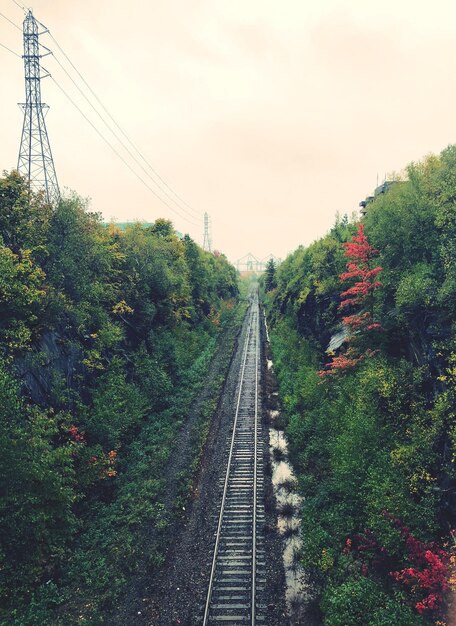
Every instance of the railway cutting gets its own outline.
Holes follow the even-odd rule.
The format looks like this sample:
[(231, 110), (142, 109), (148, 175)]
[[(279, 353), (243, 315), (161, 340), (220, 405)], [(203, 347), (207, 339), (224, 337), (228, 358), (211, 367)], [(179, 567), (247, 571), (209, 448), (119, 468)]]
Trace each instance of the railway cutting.
[(221, 497), (217, 527), (215, 535), (212, 561), (202, 626), (214, 626), (220, 624), (228, 626), (252, 626), (265, 624), (265, 570), (264, 527), (265, 514), (264, 507), (264, 477), (262, 435), (262, 426), (259, 414), (260, 354), (260, 322), (258, 293), (254, 292), (251, 297), (248, 326), (244, 344), (231, 435), (229, 439), (226, 470), (221, 480)]

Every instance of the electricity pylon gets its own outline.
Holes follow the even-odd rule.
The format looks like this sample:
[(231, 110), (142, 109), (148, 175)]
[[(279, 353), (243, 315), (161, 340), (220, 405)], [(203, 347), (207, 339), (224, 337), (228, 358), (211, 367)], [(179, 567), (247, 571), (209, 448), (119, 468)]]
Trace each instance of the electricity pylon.
[(211, 252), (212, 243), (211, 239), (210, 226), (210, 221), (209, 216), (207, 212), (205, 212), (204, 217), (204, 229), (203, 250), (205, 250)]
[(50, 108), (41, 102), (41, 78), (48, 77), (48, 73), (41, 75), (40, 59), (52, 52), (43, 46), (42, 47), (46, 52), (42, 56), (40, 52), (39, 35), (48, 32), (47, 28), (39, 34), (38, 24), (30, 9), (23, 23), (23, 28), (25, 83), (26, 102), (20, 104), (24, 114), (24, 119), (18, 161), (18, 170), (29, 182), (30, 188), (36, 191), (43, 190), (48, 203), (55, 203), (59, 202), (60, 195), (55, 168), (45, 123), (45, 112)]

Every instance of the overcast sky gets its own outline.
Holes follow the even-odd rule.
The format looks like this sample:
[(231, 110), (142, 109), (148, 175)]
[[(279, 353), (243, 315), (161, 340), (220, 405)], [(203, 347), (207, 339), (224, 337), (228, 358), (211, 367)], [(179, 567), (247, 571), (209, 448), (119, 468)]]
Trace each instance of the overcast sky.
[[(152, 221), (159, 217), (171, 218), (177, 227), (202, 242), (202, 215), (206, 210), (212, 218), (213, 244), (233, 261), (250, 251), (260, 258), (273, 253), (281, 258), (300, 244), (307, 244), (329, 230), (337, 211), (350, 214), (386, 175), (455, 141), (456, 121), (456, 5), (454, 0), (320, 0), (131, 0), (122, 3), (115, 0), (35, 0), (32, 7), (36, 18), (45, 24), (111, 113), (157, 171), (201, 217), (201, 226), (190, 224), (161, 204), (113, 153), (49, 78), (42, 82), (43, 101), (51, 106), (46, 120), (60, 186), (91, 198), (91, 206), (107, 219)], [(23, 117), (16, 103), (24, 100), (22, 60), (0, 47), (0, 170), (15, 168)], [(51, 56), (41, 62), (110, 141), (115, 141)], [(0, 42), (22, 55), (22, 33), (0, 16)], [(21, 27), (24, 13), (10, 0), (0, 0), (0, 11)], [(64, 64), (65, 59), (48, 34), (39, 39)]]

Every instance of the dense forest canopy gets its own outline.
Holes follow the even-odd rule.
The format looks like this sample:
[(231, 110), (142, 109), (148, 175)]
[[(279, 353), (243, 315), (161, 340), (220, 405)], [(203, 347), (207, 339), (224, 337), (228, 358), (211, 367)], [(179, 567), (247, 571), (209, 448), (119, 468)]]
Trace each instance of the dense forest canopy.
[(215, 346), (216, 335), (232, 313), (238, 291), (236, 272), (223, 255), (206, 253), (187, 235), (179, 237), (170, 222), (161, 219), (150, 225), (133, 224), (121, 230), (113, 224), (105, 226), (77, 195), (64, 198), (54, 210), (45, 203), (42, 194), (30, 194), (24, 180), (15, 171), (0, 178), (0, 509), (0, 623), (35, 624), (101, 623), (124, 589), (127, 578), (136, 570), (143, 551), (141, 529), (147, 520), (149, 537), (147, 560), (150, 571), (164, 559), (161, 536), (171, 521), (163, 503), (163, 473), (174, 439), (206, 371)]
[(456, 511), (455, 439), (456, 353), (456, 146), (450, 146), (440, 154), (409, 165), (406, 177), (370, 202), (361, 224), (340, 217), (329, 233), (311, 245), (297, 249), (267, 279), (266, 304), (272, 329), (271, 340), (292, 452), (305, 502), (302, 510), (303, 562), (320, 586), (319, 606), (325, 624), (369, 626), (443, 623), (454, 584), (454, 523)]

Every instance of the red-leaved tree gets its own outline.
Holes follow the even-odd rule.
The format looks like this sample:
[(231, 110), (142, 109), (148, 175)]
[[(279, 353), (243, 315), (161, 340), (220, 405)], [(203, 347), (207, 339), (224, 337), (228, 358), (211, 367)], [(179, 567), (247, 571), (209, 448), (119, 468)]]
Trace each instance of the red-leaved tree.
[(366, 356), (374, 354), (370, 349), (361, 352), (355, 341), (367, 332), (381, 328), (380, 324), (374, 320), (373, 314), (374, 300), (374, 291), (382, 285), (378, 280), (378, 274), (382, 271), (382, 267), (374, 267), (373, 259), (378, 254), (378, 250), (371, 246), (364, 231), (364, 224), (359, 222), (357, 233), (350, 242), (344, 243), (345, 255), (348, 259), (346, 272), (342, 273), (339, 277), (342, 282), (355, 281), (352, 286), (340, 294), (342, 300), (339, 306), (339, 310), (354, 309), (359, 309), (343, 317), (342, 322), (350, 330), (347, 339), (349, 346), (343, 354), (333, 357), (331, 362), (326, 365), (326, 369), (319, 372), (322, 377), (334, 372), (351, 368)]
[[(402, 557), (389, 554), (370, 529), (366, 529), (361, 533), (347, 539), (342, 553), (347, 556), (351, 555), (354, 561), (359, 564), (360, 572), (363, 576), (387, 577), (397, 582), (407, 593), (410, 603), (418, 613), (436, 618), (442, 615), (444, 607), (446, 596), (451, 584), (450, 553), (435, 543), (426, 543), (417, 539), (402, 521), (387, 511), (383, 511), (383, 516), (388, 519), (395, 528), (399, 530), (404, 546), (404, 553)], [(394, 570), (390, 569), (393, 564)]]
[(383, 513), (400, 532), (405, 542), (408, 562), (407, 566), (389, 573), (392, 578), (405, 586), (416, 599), (415, 607), (419, 614), (426, 612), (439, 612), (449, 587), (448, 580), (450, 575), (449, 568), (449, 554), (444, 550), (434, 543), (426, 544), (416, 539), (404, 523), (387, 512)]

